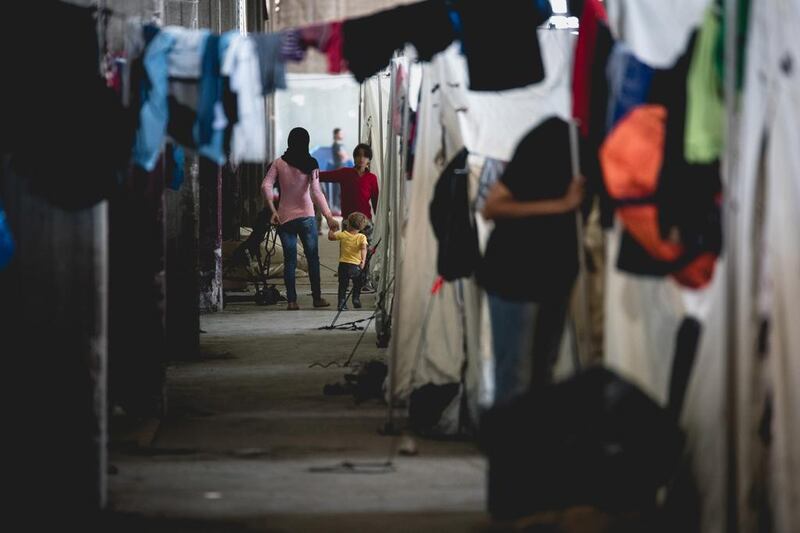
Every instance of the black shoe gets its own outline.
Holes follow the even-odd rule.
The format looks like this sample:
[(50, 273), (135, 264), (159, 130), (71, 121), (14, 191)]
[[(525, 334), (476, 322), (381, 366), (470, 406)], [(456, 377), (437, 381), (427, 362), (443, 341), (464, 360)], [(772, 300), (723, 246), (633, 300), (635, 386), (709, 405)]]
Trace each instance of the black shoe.
[(340, 311), (347, 311), (348, 309), (345, 301), (341, 301), (339, 304), (338, 309)]
[(353, 306), (358, 309), (362, 308), (362, 305), (360, 299), (353, 299)]

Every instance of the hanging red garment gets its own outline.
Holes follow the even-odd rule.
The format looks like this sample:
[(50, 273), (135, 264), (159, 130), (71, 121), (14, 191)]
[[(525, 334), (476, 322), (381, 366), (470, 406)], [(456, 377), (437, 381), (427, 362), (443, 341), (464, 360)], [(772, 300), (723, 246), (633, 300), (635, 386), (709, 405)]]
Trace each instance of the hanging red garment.
[(316, 24), (300, 28), (299, 30), (301, 42), (304, 48), (313, 47), (323, 53), (327, 56), (328, 69), (328, 73), (333, 74), (338, 74), (347, 71), (347, 63), (344, 58), (343, 51), (342, 22)]
[(343, 73), (347, 71), (347, 63), (344, 58), (343, 51), (342, 22), (336, 22), (331, 24), (329, 39), (325, 45), (323, 52), (327, 55), (328, 63), (328, 73), (333, 74)]
[(576, 46), (572, 85), (573, 117), (577, 119), (581, 135), (586, 137), (589, 133), (591, 76), (595, 53), (595, 45), (598, 33), (598, 24), (607, 22), (607, 15), (605, 7), (599, 0), (586, 0), (580, 19), (580, 30)]

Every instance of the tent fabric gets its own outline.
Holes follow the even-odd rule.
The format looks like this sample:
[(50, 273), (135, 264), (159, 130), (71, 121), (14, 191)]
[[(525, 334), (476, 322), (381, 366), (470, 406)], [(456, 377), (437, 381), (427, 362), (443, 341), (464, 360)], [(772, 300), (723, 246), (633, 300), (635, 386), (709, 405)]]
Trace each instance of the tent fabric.
[[(745, 66), (746, 73), (736, 149), (738, 174), (732, 184), (737, 210), (735, 263), (736, 333), (735, 355), (737, 426), (737, 466), (739, 522), (754, 529), (761, 515), (767, 511), (776, 531), (793, 531), (800, 528), (800, 422), (798, 387), (800, 383), (800, 332), (793, 324), (799, 311), (797, 296), (800, 292), (800, 242), (787, 237), (787, 229), (798, 223), (797, 205), (800, 198), (800, 158), (796, 149), (800, 141), (800, 90), (797, 82), (800, 48), (795, 33), (800, 20), (800, 7), (790, 2), (769, 0), (751, 11)], [(760, 320), (768, 319), (769, 329), (764, 354), (758, 354)], [(758, 425), (768, 422), (770, 439), (759, 436)], [(759, 488), (766, 497), (755, 504), (749, 496)], [(766, 421), (762, 415), (767, 405), (771, 405), (771, 416)]]
[[(431, 295), (431, 288), (436, 279), (436, 242), (430, 222), (428, 208), (437, 179), (448, 162), (445, 158), (449, 153), (452, 158), (464, 146), (456, 128), (444, 129), (439, 112), (443, 105), (442, 90), (432, 91), (435, 85), (444, 81), (440, 72), (442, 62), (437, 58), (430, 66), (426, 66), (423, 76), (418, 128), (418, 147), (414, 165), (409, 201), (409, 215), (404, 236), (406, 243), (413, 242), (415, 261), (402, 261), (398, 266), (395, 293), (392, 335), (398, 337), (397, 346), (402, 347), (402, 352), (389, 354), (393, 358), (392, 395), (404, 400), (416, 386), (427, 383), (442, 384), (460, 380), (460, 369), (463, 358), (462, 339), (457, 313), (455, 287), (454, 283), (446, 283), (437, 295)], [(423, 323), (425, 331), (435, 333), (423, 336)]]
[(370, 264), (373, 280), (376, 281), (380, 278), (383, 265), (383, 259), (386, 248), (385, 230), (387, 223), (385, 217), (388, 213), (384, 206), (388, 206), (389, 187), (384, 187), (384, 172), (387, 143), (386, 123), (389, 106), (389, 78), (384, 71), (365, 81), (363, 85), (363, 102), (361, 122), (360, 142), (368, 144), (372, 147), (373, 155), (370, 166), (371, 171), (378, 176), (379, 190), (378, 209), (375, 217), (376, 223), (372, 239), (374, 243), (381, 242)]
[(710, 285), (701, 291), (683, 289), (669, 278), (642, 277), (619, 271), (614, 263), (621, 240), (621, 229), (619, 225), (606, 233), (607, 250), (605, 276), (605, 333), (604, 342), (605, 364), (636, 384), (662, 405), (667, 405), (670, 379), (679, 327), (686, 316), (695, 317), (702, 326), (703, 332), (684, 400), (681, 424), (687, 435), (687, 455), (698, 493), (702, 494), (699, 531), (721, 533), (725, 530), (726, 494), (726, 455), (727, 437), (724, 431), (712, 431), (708, 428), (724, 428), (726, 419), (725, 371), (724, 345), (726, 332), (724, 293), (726, 289), (725, 265), (721, 264)]
[[(403, 351), (389, 354), (394, 358), (393, 390), (389, 392), (399, 399), (405, 399), (415, 387), (428, 383), (441, 384), (460, 380), (461, 366), (464, 359), (462, 321), (459, 312), (456, 283), (446, 283), (439, 294), (432, 297), (429, 291), (436, 278), (436, 242), (430, 224), (428, 209), (436, 181), (446, 165), (465, 145), (471, 154), (506, 161), (510, 160), (520, 139), (538, 123), (552, 115), (570, 119), (571, 60), (576, 38), (568, 32), (539, 30), (542, 55), (548, 75), (542, 83), (527, 88), (495, 93), (472, 93), (467, 90), (467, 71), (464, 58), (459, 55), (458, 46), (453, 46), (424, 66), (418, 122), (417, 148), (409, 194), (409, 213), (404, 238), (406, 243), (413, 242), (415, 262), (401, 262), (398, 273), (392, 335), (398, 336), (397, 344)], [(477, 353), (485, 354), (486, 338), (468, 340), (468, 368), (475, 369), (470, 379), (481, 382), (480, 401), (487, 401), (486, 378), (477, 376), (483, 371), (475, 363)], [(479, 311), (473, 314), (469, 306), (468, 324), (481, 324), (480, 331), (484, 331), (489, 320), (482, 302)], [(478, 180), (480, 170), (477, 165), (470, 180)], [(484, 232), (479, 220), (479, 235)], [(467, 294), (474, 288), (468, 284)]]
[(670, 68), (685, 50), (691, 33), (700, 23), (711, 0), (605, 0), (606, 8), (612, 33), (616, 39), (625, 42), (640, 61), (654, 68)]

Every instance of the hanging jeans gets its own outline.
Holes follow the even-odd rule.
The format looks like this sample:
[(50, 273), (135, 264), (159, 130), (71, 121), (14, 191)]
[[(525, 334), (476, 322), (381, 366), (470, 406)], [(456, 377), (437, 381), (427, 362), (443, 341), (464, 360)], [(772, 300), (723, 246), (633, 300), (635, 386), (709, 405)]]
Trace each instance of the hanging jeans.
[(346, 298), (350, 280), (353, 280), (353, 285), (352, 300), (355, 306), (360, 303), (360, 296), (362, 285), (362, 275), (361, 268), (357, 265), (349, 263), (339, 262), (338, 275), (339, 282), (338, 291), (338, 307), (340, 309), (346, 305)]
[(312, 294), (315, 301), (321, 298), (319, 253), (318, 246), (318, 239), (316, 222), (314, 217), (304, 217), (289, 221), (279, 226), (278, 231), (284, 254), (284, 280), (286, 288), (286, 296), (289, 303), (293, 303), (297, 301), (295, 282), (295, 272), (297, 264), (297, 237), (301, 240), (308, 265), (308, 273), (311, 285)]
[(524, 393), (532, 386), (548, 383), (552, 380), (552, 372), (558, 357), (566, 316), (568, 299), (545, 303), (507, 300), (489, 292), (489, 307), (492, 331), (494, 355), (495, 381), (494, 404), (503, 404)]

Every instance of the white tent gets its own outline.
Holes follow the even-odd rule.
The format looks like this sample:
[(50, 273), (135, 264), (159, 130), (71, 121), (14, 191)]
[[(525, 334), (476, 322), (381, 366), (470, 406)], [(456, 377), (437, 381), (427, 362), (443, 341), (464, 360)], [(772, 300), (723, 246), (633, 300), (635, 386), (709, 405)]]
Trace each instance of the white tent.
[[(424, 67), (418, 120), (417, 147), (409, 200), (409, 213), (404, 235), (405, 246), (398, 269), (397, 294), (394, 307), (391, 394), (397, 399), (406, 400), (412, 391), (422, 385), (461, 382), (466, 346), (470, 354), (467, 375), (468, 394), (473, 405), (477, 402), (480, 360), (485, 358), (486, 341), (477, 334), (485, 329), (486, 321), (481, 312), (481, 293), (472, 279), (447, 284), (434, 296), (430, 291), (438, 276), (436, 269), (437, 244), (431, 228), (428, 210), (435, 184), (445, 166), (464, 147), (477, 156), (509, 161), (519, 140), (532, 128), (544, 119), (554, 115), (568, 118), (570, 113), (570, 78), (575, 36), (572, 32), (560, 30), (540, 30), (539, 34), (546, 75), (542, 83), (526, 88), (495, 93), (477, 93), (468, 91), (465, 61), (455, 44)], [(481, 165), (473, 159), (472, 181), (476, 181)]]

